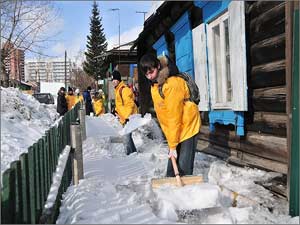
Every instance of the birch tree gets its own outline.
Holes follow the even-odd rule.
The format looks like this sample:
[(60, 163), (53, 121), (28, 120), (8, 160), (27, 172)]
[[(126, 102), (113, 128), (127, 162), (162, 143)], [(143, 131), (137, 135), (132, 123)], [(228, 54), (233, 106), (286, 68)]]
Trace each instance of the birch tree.
[(33, 53), (39, 54), (46, 45), (57, 33), (51, 31), (51, 29), (59, 17), (59, 10), (55, 7), (51, 1), (38, 1), (16, 0), (0, 0), (0, 9), (1, 25), (0, 29), (1, 37), (1, 79), (6, 87), (9, 85), (9, 71), (5, 71), (5, 61), (11, 54), (14, 48), (17, 48), (28, 52), (29, 51)]

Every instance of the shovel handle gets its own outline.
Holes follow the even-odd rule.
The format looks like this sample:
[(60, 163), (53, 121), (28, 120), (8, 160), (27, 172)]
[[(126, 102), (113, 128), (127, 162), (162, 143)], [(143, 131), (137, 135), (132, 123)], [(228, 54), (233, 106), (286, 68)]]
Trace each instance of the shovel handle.
[(174, 172), (176, 177), (177, 183), (178, 186), (182, 187), (183, 185), (182, 181), (180, 177), (177, 165), (176, 160), (174, 156), (171, 156), (171, 160)]

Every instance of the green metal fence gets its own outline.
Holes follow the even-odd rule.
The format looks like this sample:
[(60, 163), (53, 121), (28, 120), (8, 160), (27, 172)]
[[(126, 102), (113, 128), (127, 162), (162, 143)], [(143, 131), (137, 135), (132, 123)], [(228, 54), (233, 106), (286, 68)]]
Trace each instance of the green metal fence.
[[(46, 131), (44, 136), (31, 146), (28, 149), (28, 153), (24, 153), (20, 155), (19, 160), (15, 161), (10, 164), (10, 168), (5, 171), (2, 176), (1, 207), (1, 223), (7, 224), (24, 223), (32, 224), (39, 223), (48, 195), (52, 182), (53, 173), (55, 172), (59, 156), (66, 145), (70, 145), (70, 127), (71, 123), (76, 121), (78, 117), (78, 111), (81, 107), (79, 102), (73, 109), (67, 112), (59, 122), (57, 126), (52, 127)], [(71, 156), (70, 154), (68, 159), (60, 186), (55, 205), (55, 210), (52, 216), (52, 222), (55, 222), (59, 211), (61, 197), (71, 183), (72, 175)]]
[(290, 197), (289, 201), (290, 205), (289, 210), (291, 216), (299, 216), (299, 146), (299, 88), (299, 8), (294, 13), (294, 29), (293, 66), (293, 70), (292, 93), (292, 134), (291, 153), (291, 157), (290, 164), (291, 162), (290, 179)]

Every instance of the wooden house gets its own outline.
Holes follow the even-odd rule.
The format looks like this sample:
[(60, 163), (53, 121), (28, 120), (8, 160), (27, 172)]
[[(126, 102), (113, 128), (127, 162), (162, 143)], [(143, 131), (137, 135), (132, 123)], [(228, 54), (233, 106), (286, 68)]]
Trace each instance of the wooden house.
[[(199, 136), (198, 150), (216, 155), (236, 164), (252, 166), (278, 172), (285, 174), (289, 174), (290, 130), (292, 68), (293, 30), (292, 12), (295, 7), (293, 2), (275, 1), (236, 1), (225, 0), (221, 1), (166, 1), (145, 21), (143, 30), (136, 41), (138, 61), (146, 53), (165, 54), (175, 61), (180, 71), (187, 72), (194, 78), (200, 89), (200, 99), (199, 108), (203, 123)], [(149, 82), (139, 72), (140, 102), (140, 113), (151, 112), (155, 115), (151, 98)]]

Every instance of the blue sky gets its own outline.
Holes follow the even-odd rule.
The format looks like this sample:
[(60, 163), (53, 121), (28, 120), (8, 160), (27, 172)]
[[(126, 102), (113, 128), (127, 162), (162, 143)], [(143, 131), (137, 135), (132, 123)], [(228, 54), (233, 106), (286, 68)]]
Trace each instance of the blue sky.
[[(89, 33), (89, 25), (93, 1), (54, 1), (54, 6), (60, 10), (60, 18), (56, 21), (55, 26), (49, 28), (60, 32), (55, 38), (55, 42), (51, 43), (43, 53), (54, 56), (63, 57), (64, 55), (64, 50), (66, 49), (70, 57), (74, 57), (79, 50), (85, 50), (86, 41), (86, 37)], [(97, 1), (100, 12), (100, 16), (102, 17), (102, 24), (109, 47), (114, 47), (118, 42), (118, 11), (110, 11), (111, 8), (120, 8), (121, 32), (121, 44), (134, 40), (143, 27), (144, 17), (142, 13), (136, 13), (136, 11), (144, 11), (149, 12), (151, 9), (152, 1)]]

